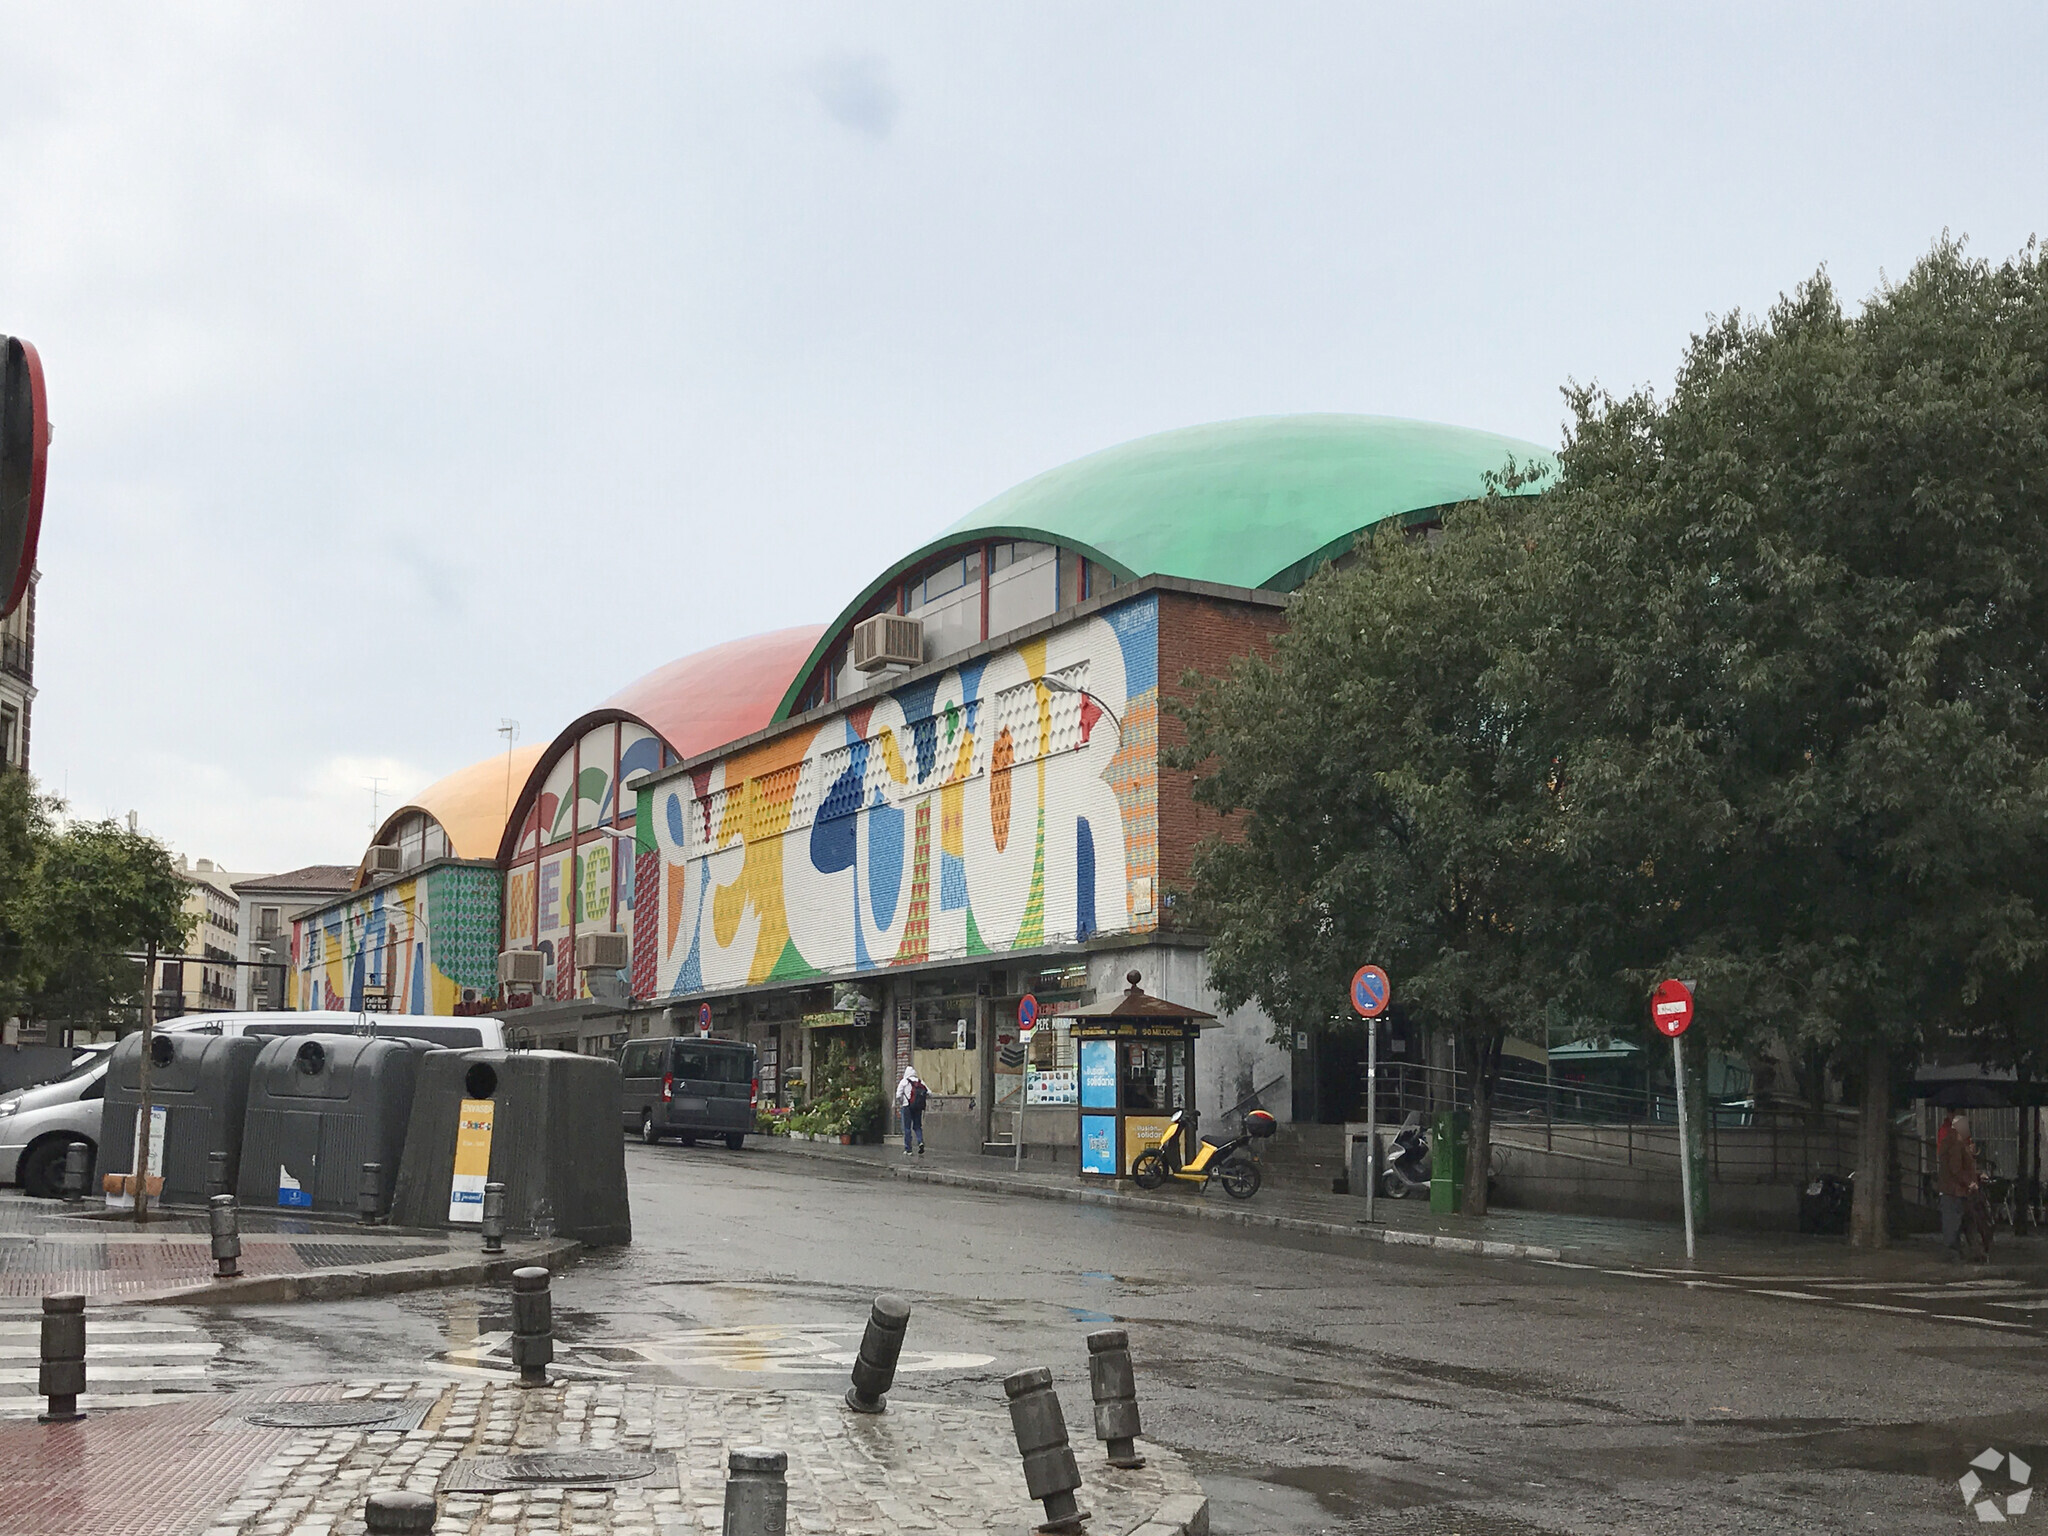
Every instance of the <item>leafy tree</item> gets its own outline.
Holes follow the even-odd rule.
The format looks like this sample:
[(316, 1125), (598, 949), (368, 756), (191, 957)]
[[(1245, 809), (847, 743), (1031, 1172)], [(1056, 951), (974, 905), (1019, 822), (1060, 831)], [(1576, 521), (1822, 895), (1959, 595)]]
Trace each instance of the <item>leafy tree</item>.
[(1732, 315), (1692, 342), (1669, 400), (1578, 391), (1553, 528), (1591, 549), (1611, 602), (1601, 623), (1604, 677), (1574, 731), (1580, 754), (1605, 765), (1575, 804), (1573, 836), (1614, 856), (1618, 831), (1659, 852), (1654, 894), (1670, 917), (1657, 967), (1702, 977), (1702, 1009), (1776, 1027), (1798, 1048), (1837, 1048), (1859, 1068), (1864, 1128), (1852, 1237), (1883, 1244), (1896, 1062), (1995, 985), (2048, 953), (2048, 917), (2035, 891), (2048, 812), (2048, 266), (2036, 248), (1994, 267), (1945, 242), (1851, 317), (1822, 274), (1755, 321)]
[(10, 1001), (21, 996), (27, 985), (25, 971), (29, 958), (18, 926), (20, 901), (32, 880), (46, 840), (57, 803), (37, 792), (34, 783), (25, 773), (0, 771), (0, 1016), (10, 1010)]
[[(1584, 919), (1601, 899), (1563, 842), (1563, 785), (1545, 711), (1525, 669), (1502, 663), (1546, 616), (1550, 563), (1531, 557), (1531, 510), (1499, 494), (1449, 516), (1437, 536), (1387, 534), (1362, 540), (1350, 569), (1324, 571), (1303, 589), (1270, 659), (1246, 658), (1180, 706), (1188, 736), (1175, 761), (1198, 770), (1196, 798), (1236, 818), (1236, 836), (1205, 845), (1195, 857), (1195, 920), (1211, 932), (1211, 981), (1228, 1007), (1256, 997), (1285, 1031), (1326, 1021), (1344, 1006), (1348, 977), (1368, 958), (1389, 970), (1408, 1015), (1456, 1038), (1473, 1093), (1465, 1209), (1484, 1214), (1494, 1086), (1507, 1036), (1542, 1037), (1545, 1014), (1584, 980), (1613, 968), (1599, 959), (1612, 925)], [(1509, 466), (1501, 490), (1520, 490), (1525, 473)]]
[(1478, 1071), (1469, 1208), (1483, 1210), (1487, 1070), (1503, 1033), (1527, 1030), (1542, 1001), (1641, 1021), (1641, 996), (1661, 974), (1697, 978), (1703, 1015), (1728, 1047), (1762, 1030), (1855, 1064), (1863, 1108), (1854, 1240), (1883, 1244), (1896, 1062), (2048, 954), (2048, 913), (2037, 887), (2048, 838), (2048, 263), (2035, 246), (1994, 267), (1947, 241), (1851, 316), (1819, 275), (1756, 321), (1734, 314), (1693, 339), (1669, 397), (1569, 389), (1573, 417), (1557, 489), (1453, 510), (1438, 541), (1368, 540), (1354, 568), (1311, 583), (1271, 661), (1243, 663), (1189, 706), (1186, 764), (1204, 764), (1197, 796), (1238, 816), (1239, 841), (1207, 847), (1196, 862), (1197, 899), (1215, 933), (1211, 965), (1226, 1002), (1256, 997), (1285, 1026), (1329, 1017), (1350, 967), (1381, 957), (1424, 1019), (1460, 1032)]
[(191, 920), (183, 911), (185, 887), (161, 842), (110, 821), (74, 822), (42, 834), (34, 868), (10, 902), (11, 926), (19, 940), (20, 1009), (25, 1017), (57, 1020), (69, 1025), (116, 1023), (134, 1007), (139, 988), (150, 983), (129, 955), (150, 944), (176, 952), (190, 932)]

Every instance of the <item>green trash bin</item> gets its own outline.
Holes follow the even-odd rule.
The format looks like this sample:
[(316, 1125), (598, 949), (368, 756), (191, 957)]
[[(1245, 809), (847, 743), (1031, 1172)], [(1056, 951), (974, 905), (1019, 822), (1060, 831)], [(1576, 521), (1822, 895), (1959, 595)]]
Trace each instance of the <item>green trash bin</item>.
[(1464, 1111), (1446, 1111), (1438, 1114), (1432, 1121), (1430, 1141), (1432, 1170), (1430, 1192), (1431, 1211), (1437, 1214), (1455, 1214), (1461, 1212), (1470, 1132), (1469, 1113)]

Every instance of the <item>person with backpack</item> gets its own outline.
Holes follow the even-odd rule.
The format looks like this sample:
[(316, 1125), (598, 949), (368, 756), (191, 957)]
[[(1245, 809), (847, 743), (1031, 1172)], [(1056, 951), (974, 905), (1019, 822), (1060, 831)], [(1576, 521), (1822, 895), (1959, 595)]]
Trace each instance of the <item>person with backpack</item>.
[(916, 1155), (922, 1155), (925, 1151), (922, 1118), (929, 1095), (928, 1088), (912, 1065), (906, 1068), (895, 1095), (895, 1104), (901, 1114), (905, 1155), (912, 1155), (914, 1138)]

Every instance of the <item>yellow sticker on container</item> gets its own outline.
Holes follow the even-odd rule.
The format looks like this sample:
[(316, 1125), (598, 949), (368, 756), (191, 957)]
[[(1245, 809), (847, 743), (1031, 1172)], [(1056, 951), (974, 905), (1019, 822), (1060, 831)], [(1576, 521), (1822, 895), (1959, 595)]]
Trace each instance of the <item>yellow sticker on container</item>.
[(464, 1099), (460, 1106), (448, 1219), (452, 1222), (478, 1224), (482, 1222), (484, 1193), (489, 1174), (495, 1101)]

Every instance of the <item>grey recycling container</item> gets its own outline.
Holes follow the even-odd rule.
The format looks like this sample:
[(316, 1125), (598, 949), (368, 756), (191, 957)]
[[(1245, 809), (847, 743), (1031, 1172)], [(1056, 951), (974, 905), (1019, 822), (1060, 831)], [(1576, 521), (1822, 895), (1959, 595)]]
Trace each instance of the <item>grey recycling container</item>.
[(418, 1043), (385, 1037), (321, 1034), (282, 1036), (263, 1041), (251, 1074), (237, 1194), (243, 1207), (356, 1212), (362, 1164), (379, 1162), (388, 1193), (403, 1149), (419, 1066), (426, 1052)]
[[(476, 1158), (488, 1124), (488, 1179), (504, 1183), (506, 1234), (520, 1236), (564, 1236), (595, 1246), (631, 1242), (621, 1123), (622, 1088), (615, 1061), (561, 1051), (434, 1051), (422, 1061), (414, 1112), (392, 1205), (392, 1222), (411, 1227), (468, 1226), (480, 1219), (480, 1170)], [(467, 1167), (461, 1187), (454, 1176), (465, 1101), (485, 1107), (468, 1114)]]
[[(176, 1202), (205, 1202), (210, 1152), (226, 1151), (229, 1187), (233, 1186), (243, 1141), (244, 1115), (253, 1065), (261, 1049), (261, 1041), (179, 1032), (152, 1036), (151, 1103), (163, 1112), (158, 1120), (163, 1132), (161, 1160), (153, 1150), (151, 1163), (162, 1168), (163, 1184), (159, 1199)], [(121, 1040), (113, 1049), (105, 1083), (97, 1166), (102, 1174), (134, 1172), (142, 1038), (139, 1031)]]

